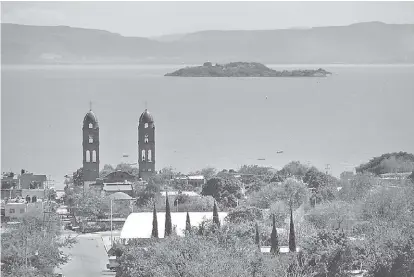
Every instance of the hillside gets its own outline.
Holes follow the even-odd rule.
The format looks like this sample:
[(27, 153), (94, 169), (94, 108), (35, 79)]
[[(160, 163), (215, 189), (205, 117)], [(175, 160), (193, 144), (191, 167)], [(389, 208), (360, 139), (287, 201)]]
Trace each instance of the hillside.
[(59, 26), (51, 27), (18, 25), (14, 24), (2, 24), (1, 36), (2, 46), (2, 64), (41, 63), (195, 63), (199, 64), (207, 60), (212, 60), (222, 63), (240, 60), (258, 62), (268, 64), (288, 63), (307, 64), (340, 63), (414, 63), (414, 24), (399, 25), (370, 22), (341, 27), (322, 27), (306, 29), (297, 29), (254, 31), (204, 31), (183, 35), (154, 39), (131, 37), (126, 37), (106, 31)]
[(372, 158), (368, 163), (362, 164), (358, 167), (356, 169), (357, 172), (369, 172), (379, 175), (377, 174), (391, 173), (410, 172), (414, 171), (414, 155), (406, 152), (395, 152), (393, 153), (387, 153), (380, 156)]

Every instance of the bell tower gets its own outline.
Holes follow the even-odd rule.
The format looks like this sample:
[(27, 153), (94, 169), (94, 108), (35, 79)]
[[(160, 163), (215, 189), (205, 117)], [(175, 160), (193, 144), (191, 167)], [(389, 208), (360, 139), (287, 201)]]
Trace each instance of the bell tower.
[(99, 175), (99, 126), (97, 118), (93, 112), (91, 107), (90, 110), (85, 116), (83, 122), (83, 177), (83, 181), (96, 181)]
[(141, 179), (147, 180), (152, 175), (156, 173), (155, 170), (155, 126), (153, 118), (146, 108), (145, 110), (141, 115), (139, 119), (138, 132), (138, 153), (139, 173)]

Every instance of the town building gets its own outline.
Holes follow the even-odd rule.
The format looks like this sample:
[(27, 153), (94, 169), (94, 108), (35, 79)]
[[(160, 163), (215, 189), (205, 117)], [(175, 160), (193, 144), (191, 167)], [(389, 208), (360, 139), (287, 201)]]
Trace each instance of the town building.
[(20, 184), (20, 188), (23, 189), (44, 189), (47, 181), (47, 179), (46, 175), (37, 175), (32, 173), (24, 172), (19, 176)]
[(413, 172), (403, 172), (401, 173), (390, 173), (380, 174), (380, 178), (384, 180), (404, 180), (408, 178), (412, 173)]
[(98, 178), (95, 183), (89, 186), (97, 191), (104, 192), (107, 196), (117, 192), (122, 192), (132, 197), (133, 195), (133, 183), (136, 179), (136, 177), (127, 172), (118, 170), (110, 173), (103, 178)]
[(179, 177), (175, 178), (174, 181), (177, 184), (194, 186), (192, 187), (199, 187), (203, 186), (206, 182), (206, 180), (204, 176), (202, 175), (192, 175), (194, 176), (189, 176)]
[(25, 213), (35, 211), (41, 213), (43, 210), (43, 202), (28, 203), (24, 202), (9, 202), (4, 205), (5, 209), (5, 217), (10, 219), (21, 218)]
[(83, 129), (82, 127), (83, 135), (83, 139), (82, 143), (83, 147), (83, 180), (88, 185), (96, 181), (99, 175), (99, 127), (98, 120), (96, 116), (91, 109), (85, 116), (83, 122)]
[(155, 127), (154, 120), (152, 116), (146, 108), (145, 110), (141, 115), (139, 119), (138, 132), (138, 153), (139, 173), (139, 177), (147, 181), (150, 177), (156, 173), (155, 168)]
[(3, 199), (8, 198), (8, 199), (17, 197), (17, 196), (21, 195), (19, 188), (20, 187), (19, 182), (19, 180), (14, 172), (3, 172), (1, 180), (1, 199)]

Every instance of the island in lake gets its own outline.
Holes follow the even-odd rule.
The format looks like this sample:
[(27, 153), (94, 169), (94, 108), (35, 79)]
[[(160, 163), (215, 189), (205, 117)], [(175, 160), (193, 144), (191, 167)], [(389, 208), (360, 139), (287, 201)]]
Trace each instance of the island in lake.
[(289, 70), (278, 71), (271, 69), (260, 63), (250, 62), (234, 62), (222, 65), (218, 64), (213, 65), (211, 62), (205, 62), (202, 66), (188, 67), (180, 69), (171, 73), (164, 74), (167, 76), (192, 77), (325, 77), (333, 73), (331, 73), (321, 68), (314, 70), (308, 70), (304, 69), (300, 70)]

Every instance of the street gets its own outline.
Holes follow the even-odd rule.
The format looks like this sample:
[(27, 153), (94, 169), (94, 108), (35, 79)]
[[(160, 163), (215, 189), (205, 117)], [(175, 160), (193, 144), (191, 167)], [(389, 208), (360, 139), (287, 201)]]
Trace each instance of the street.
[[(108, 258), (104, 244), (105, 237), (107, 237), (107, 233), (99, 234), (94, 234), (81, 234), (77, 236), (77, 242), (72, 248), (63, 250), (65, 253), (70, 255), (70, 260), (67, 264), (63, 265), (61, 269), (56, 269), (55, 273), (62, 273), (66, 277), (92, 277), (115, 276), (115, 272), (112, 272), (105, 268), (108, 262)], [(70, 236), (76, 236), (77, 234), (73, 232)], [(70, 233), (65, 232), (65, 236)]]

